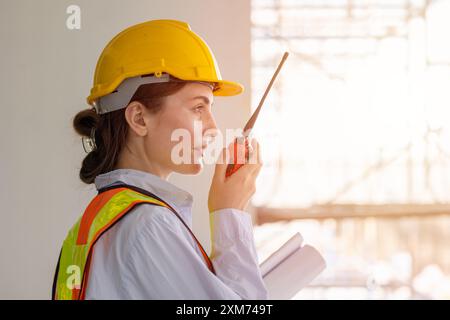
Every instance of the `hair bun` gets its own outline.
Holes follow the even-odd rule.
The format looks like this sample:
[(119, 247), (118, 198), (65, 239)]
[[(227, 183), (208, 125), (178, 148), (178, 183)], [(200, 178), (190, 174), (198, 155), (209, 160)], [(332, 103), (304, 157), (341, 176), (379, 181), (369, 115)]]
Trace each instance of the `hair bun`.
[(100, 116), (96, 113), (95, 109), (86, 109), (81, 111), (74, 117), (73, 124), (74, 128), (78, 134), (82, 136), (89, 137), (91, 136), (92, 129), (98, 128), (100, 121)]

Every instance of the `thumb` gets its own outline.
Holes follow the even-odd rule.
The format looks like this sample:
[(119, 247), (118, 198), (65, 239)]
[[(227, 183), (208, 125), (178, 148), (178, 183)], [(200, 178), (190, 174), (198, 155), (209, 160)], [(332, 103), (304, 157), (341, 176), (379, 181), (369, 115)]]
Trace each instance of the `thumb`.
[[(227, 152), (227, 148), (225, 148), (223, 148), (218, 158), (215, 166), (214, 179), (219, 179), (223, 181), (225, 178), (226, 171), (228, 163), (229, 163), (229, 159), (228, 155), (231, 153)], [(232, 144), (228, 147), (229, 150), (231, 148)]]

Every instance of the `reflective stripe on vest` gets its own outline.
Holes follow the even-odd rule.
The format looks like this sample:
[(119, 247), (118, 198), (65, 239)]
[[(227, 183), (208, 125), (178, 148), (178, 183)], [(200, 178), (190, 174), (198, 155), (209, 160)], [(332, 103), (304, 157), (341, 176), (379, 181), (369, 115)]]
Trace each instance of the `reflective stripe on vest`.
[(101, 236), (105, 232), (129, 212), (137, 205), (144, 204), (156, 205), (165, 207), (172, 211), (181, 221), (188, 230), (196, 242), (201, 252), (210, 271), (215, 273), (212, 263), (202, 246), (185, 222), (172, 207), (163, 200), (145, 190), (132, 186), (122, 184), (99, 190), (98, 194), (89, 204), (84, 213), (70, 230), (63, 244), (55, 274), (52, 296), (53, 299), (62, 300), (75, 300), (84, 299), (86, 286), (88, 281), (91, 256), (93, 247), (96, 242)]

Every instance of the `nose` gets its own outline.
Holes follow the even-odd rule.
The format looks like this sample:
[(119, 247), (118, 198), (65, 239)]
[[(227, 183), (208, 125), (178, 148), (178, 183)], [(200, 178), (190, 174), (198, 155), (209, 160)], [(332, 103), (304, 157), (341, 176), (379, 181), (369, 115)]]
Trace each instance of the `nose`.
[(208, 111), (206, 119), (205, 119), (203, 124), (204, 128), (204, 135), (206, 135), (209, 137), (213, 138), (217, 136), (218, 132), (218, 130), (216, 122), (214, 117), (211, 111)]

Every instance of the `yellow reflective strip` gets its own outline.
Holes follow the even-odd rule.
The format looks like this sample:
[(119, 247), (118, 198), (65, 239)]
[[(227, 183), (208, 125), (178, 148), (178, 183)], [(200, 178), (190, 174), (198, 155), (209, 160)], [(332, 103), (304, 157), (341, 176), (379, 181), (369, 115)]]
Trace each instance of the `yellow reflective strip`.
[(80, 273), (84, 266), (83, 259), (80, 255), (75, 248), (77, 247), (76, 243), (81, 220), (81, 216), (78, 220), (69, 231), (63, 244), (61, 256), (59, 263), (59, 268), (57, 280), (57, 299), (71, 299), (72, 294), (71, 290), (67, 286), (67, 281), (71, 275), (68, 271), (69, 267), (74, 265), (80, 267)]
[(100, 210), (93, 221), (89, 231), (88, 242), (84, 245), (77, 245), (78, 234), (82, 216), (70, 230), (63, 244), (57, 281), (56, 299), (72, 300), (72, 290), (67, 286), (67, 282), (73, 274), (68, 273), (68, 268), (72, 266), (78, 267), (80, 271), (79, 273), (82, 280), (90, 247), (97, 232), (112, 222), (115, 218), (135, 201), (143, 201), (154, 204), (167, 207), (166, 204), (158, 200), (134, 191), (134, 190), (127, 189), (114, 195)]
[(104, 205), (96, 216), (92, 223), (90, 230), (89, 229), (88, 243), (91, 243), (95, 235), (103, 228), (107, 225), (135, 201), (143, 201), (166, 207), (164, 203), (158, 200), (145, 195), (139, 193), (129, 189), (125, 190), (117, 193)]

